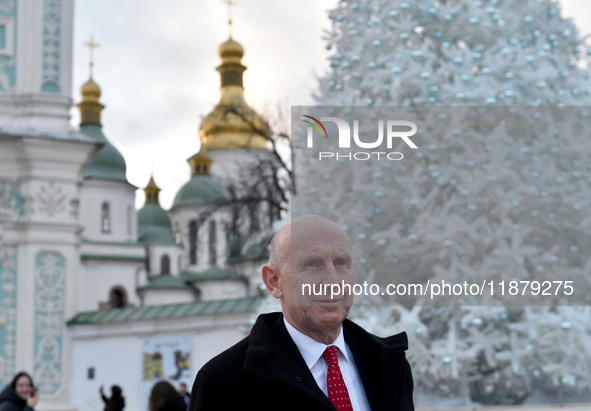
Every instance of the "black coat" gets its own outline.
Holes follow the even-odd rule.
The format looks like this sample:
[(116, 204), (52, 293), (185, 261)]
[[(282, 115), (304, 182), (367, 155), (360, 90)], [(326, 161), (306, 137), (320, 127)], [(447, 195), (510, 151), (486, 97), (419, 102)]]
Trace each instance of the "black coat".
[(104, 411), (121, 411), (124, 409), (125, 405), (125, 401), (124, 397), (120, 396), (112, 395), (111, 399), (107, 398), (104, 394), (101, 394), (101, 398), (102, 398), (105, 404), (105, 406)]
[(184, 398), (180, 395), (171, 399), (167, 400), (163, 407), (161, 407), (159, 411), (186, 411), (187, 407)]
[(26, 400), (22, 399), (9, 384), (0, 394), (0, 411), (33, 411), (33, 409), (27, 406)]
[[(287, 331), (280, 312), (260, 315), (249, 336), (208, 362), (198, 373), (191, 394), (190, 411), (229, 410), (255, 411), (278, 410), (310, 411), (335, 410), (334, 406), (317, 384), (299, 351)], [(404, 353), (408, 345), (406, 332), (386, 338), (380, 338), (368, 333), (353, 322), (346, 320), (343, 324), (345, 340), (351, 349), (362, 379), (369, 402), (373, 411), (391, 410), (400, 411), (413, 411), (414, 407), (412, 398), (413, 384), (410, 367)]]

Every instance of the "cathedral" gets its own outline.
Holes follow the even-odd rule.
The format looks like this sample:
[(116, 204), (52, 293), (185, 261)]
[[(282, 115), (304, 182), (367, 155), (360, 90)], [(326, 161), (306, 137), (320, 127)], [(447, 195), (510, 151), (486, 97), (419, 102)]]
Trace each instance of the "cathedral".
[(72, 65), (73, 0), (47, 0), (29, 8), (13, 0), (0, 0), (0, 253), (0, 388), (4, 387), (18, 370), (29, 371), (41, 394), (37, 410), (87, 410), (103, 408), (98, 392), (101, 386), (121, 385), (129, 409), (146, 409), (150, 387), (161, 379), (190, 386), (199, 368), (212, 357), (244, 337), (264, 296), (259, 267), (268, 259), (268, 245), (280, 213), (276, 203), (260, 199), (269, 197), (265, 183), (247, 185), (245, 176), (260, 172), (260, 164), (274, 161), (267, 141), (268, 123), (244, 101), (242, 46), (231, 37), (219, 47), (221, 86), (220, 101), (199, 127), (200, 151), (187, 159), (192, 172), (167, 211), (160, 206), (157, 176), (152, 175), (144, 191), (146, 204), (138, 211), (135, 207), (136, 188), (127, 180), (125, 159), (101, 129), (101, 89), (91, 76), (81, 89), (79, 129), (70, 125)]

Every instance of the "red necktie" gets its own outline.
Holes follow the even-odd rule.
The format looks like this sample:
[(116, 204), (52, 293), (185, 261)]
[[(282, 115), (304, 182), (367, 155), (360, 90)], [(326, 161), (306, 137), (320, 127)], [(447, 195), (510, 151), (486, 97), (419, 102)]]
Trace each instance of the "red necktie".
[(342, 376), (340, 368), (338, 364), (338, 348), (335, 346), (328, 346), (324, 352), (323, 355), (328, 365), (327, 381), (328, 397), (337, 410), (344, 410), (351, 411), (352, 407), (348, 391)]

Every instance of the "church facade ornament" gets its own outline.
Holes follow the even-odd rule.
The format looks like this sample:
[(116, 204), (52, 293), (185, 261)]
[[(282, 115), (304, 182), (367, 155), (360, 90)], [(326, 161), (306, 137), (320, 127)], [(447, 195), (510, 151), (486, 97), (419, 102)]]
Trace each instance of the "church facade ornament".
[(46, 92), (61, 93), (60, 82), (60, 50), (61, 40), (60, 36), (61, 32), (61, 22), (62, 0), (44, 0), (43, 13), (43, 44), (42, 91)]
[(12, 181), (0, 181), (0, 223), (5, 222), (11, 222), (18, 221), (21, 216), (25, 214), (24, 205), (24, 200), (21, 194), (20, 184)]
[(56, 252), (41, 252), (36, 256), (35, 283), (34, 341), (34, 352), (33, 377), (42, 395), (57, 395), (62, 387), (63, 381), (63, 349), (65, 326), (66, 272), (66, 259)]
[(16, 245), (8, 245), (0, 244), (0, 386), (10, 383), (15, 371), (16, 319), (17, 276), (18, 249)]
[(48, 184), (41, 186), (36, 194), (36, 199), (38, 203), (37, 211), (46, 214), (49, 218), (66, 210), (66, 203), (67, 195), (62, 192), (62, 187), (56, 186), (54, 182), (47, 183)]
[(16, 83), (16, 60), (14, 51), (16, 39), (15, 33), (16, 7), (15, 0), (0, 0), (0, 22), (4, 28), (4, 44), (0, 44), (0, 90), (5, 91), (13, 91)]

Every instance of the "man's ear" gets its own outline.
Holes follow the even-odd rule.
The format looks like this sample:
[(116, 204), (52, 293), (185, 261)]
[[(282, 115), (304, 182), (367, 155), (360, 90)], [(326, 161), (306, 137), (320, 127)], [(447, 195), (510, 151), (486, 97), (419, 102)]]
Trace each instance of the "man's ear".
[(283, 294), (283, 292), (279, 280), (279, 274), (278, 270), (274, 267), (270, 265), (265, 265), (262, 269), (262, 279), (270, 293), (276, 298), (280, 298)]

